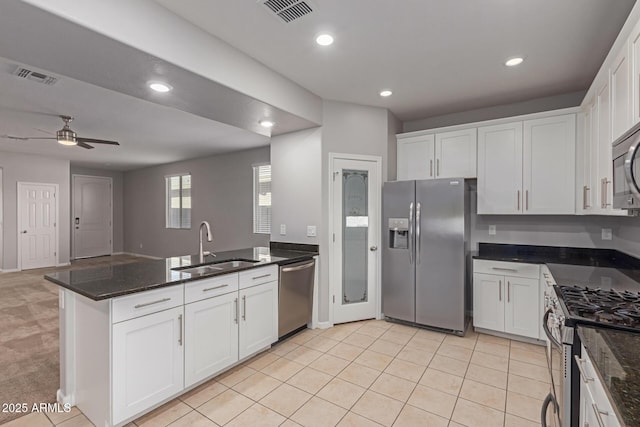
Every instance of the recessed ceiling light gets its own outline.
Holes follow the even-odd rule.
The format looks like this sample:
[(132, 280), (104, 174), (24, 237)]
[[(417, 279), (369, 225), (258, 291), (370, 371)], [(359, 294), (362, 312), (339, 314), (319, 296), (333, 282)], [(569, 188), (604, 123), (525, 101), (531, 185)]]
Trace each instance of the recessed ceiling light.
[(387, 89), (383, 90), (378, 94), (382, 97), (388, 97), (392, 95), (392, 91)]
[(172, 90), (171, 86), (165, 83), (159, 82), (149, 82), (148, 85), (151, 89), (157, 92), (164, 93), (168, 92)]
[(331, 35), (327, 34), (321, 34), (316, 37), (316, 43), (322, 46), (327, 46), (331, 45), (334, 41), (334, 39)]
[(525, 60), (521, 57), (516, 57), (508, 59), (505, 63), (505, 65), (511, 67), (516, 66), (522, 63)]
[(259, 123), (260, 125), (266, 128), (270, 128), (274, 126), (274, 122), (273, 122), (269, 120), (263, 120), (259, 121)]

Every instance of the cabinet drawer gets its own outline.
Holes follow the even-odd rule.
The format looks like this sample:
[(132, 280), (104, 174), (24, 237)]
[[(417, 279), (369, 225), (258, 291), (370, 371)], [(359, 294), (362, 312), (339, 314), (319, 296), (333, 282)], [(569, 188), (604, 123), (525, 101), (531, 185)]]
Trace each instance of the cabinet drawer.
[(580, 375), (584, 375), (587, 381), (581, 378), (581, 380), (589, 391), (593, 399), (593, 403), (595, 403), (603, 418), (606, 426), (615, 426), (619, 425), (611, 403), (602, 383), (600, 377), (592, 363), (583, 345), (582, 350), (582, 357), (575, 363), (579, 363)]
[(112, 323), (115, 323), (183, 305), (184, 295), (184, 286), (181, 284), (173, 286), (150, 291), (146, 291), (127, 296), (117, 298), (112, 301)]
[(278, 280), (278, 265), (270, 265), (264, 267), (247, 270), (239, 273), (239, 289), (243, 289), (260, 284)]
[(238, 273), (233, 273), (220, 276), (185, 283), (185, 304), (224, 294), (238, 290), (238, 281), (239, 283)]
[(540, 266), (537, 264), (533, 264), (509, 262), (481, 260), (474, 260), (474, 273), (479, 273), (512, 276), (538, 279)]

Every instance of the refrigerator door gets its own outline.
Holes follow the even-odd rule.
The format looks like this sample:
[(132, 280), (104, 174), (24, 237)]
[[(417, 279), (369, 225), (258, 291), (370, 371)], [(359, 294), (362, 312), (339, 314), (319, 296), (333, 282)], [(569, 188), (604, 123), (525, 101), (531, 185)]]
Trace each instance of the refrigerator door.
[(464, 179), (442, 179), (416, 182), (416, 323), (456, 331), (463, 332), (465, 325), (465, 222), (465, 188)]
[(411, 322), (415, 322), (415, 258), (414, 254), (415, 238), (414, 228), (415, 220), (415, 181), (397, 181), (383, 183), (382, 257), (382, 313), (387, 317)]

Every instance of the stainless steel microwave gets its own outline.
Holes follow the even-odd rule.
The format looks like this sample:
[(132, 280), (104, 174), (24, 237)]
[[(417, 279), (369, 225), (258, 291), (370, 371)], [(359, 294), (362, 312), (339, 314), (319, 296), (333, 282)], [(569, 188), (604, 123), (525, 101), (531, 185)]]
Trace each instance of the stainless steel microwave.
[(615, 141), (612, 148), (613, 168), (613, 207), (620, 209), (640, 210), (640, 122)]

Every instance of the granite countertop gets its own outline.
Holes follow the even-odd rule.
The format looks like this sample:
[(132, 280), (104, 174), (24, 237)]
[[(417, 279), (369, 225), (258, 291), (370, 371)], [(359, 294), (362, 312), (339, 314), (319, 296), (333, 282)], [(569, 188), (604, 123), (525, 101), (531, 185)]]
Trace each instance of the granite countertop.
[(578, 334), (596, 370), (620, 421), (627, 426), (640, 426), (640, 337), (639, 333), (621, 331), (605, 328), (590, 327), (578, 325)]
[(222, 252), (216, 252), (216, 258), (209, 256), (205, 257), (205, 264), (221, 262), (238, 259), (257, 260), (252, 266), (202, 274), (192, 274), (173, 269), (177, 267), (195, 266), (199, 265), (198, 255), (189, 255), (153, 260), (147, 260), (126, 264), (80, 270), (68, 270), (56, 272), (45, 275), (46, 279), (56, 284), (93, 300), (97, 301), (182, 283), (203, 278), (226, 274), (273, 264), (281, 265), (309, 259), (318, 252), (301, 251), (264, 247), (249, 248)]

